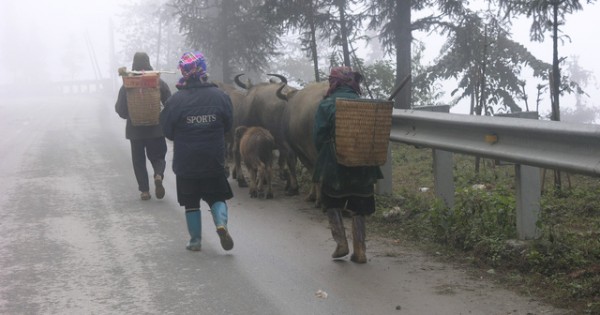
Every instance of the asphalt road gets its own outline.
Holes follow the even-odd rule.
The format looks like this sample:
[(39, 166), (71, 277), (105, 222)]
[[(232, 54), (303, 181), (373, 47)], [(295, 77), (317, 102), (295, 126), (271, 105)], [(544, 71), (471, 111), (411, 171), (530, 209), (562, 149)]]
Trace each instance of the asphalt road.
[(165, 200), (140, 201), (132, 169), (128, 142), (124, 137), (124, 122), (114, 112), (112, 100), (79, 97), (70, 99), (36, 98), (0, 101), (0, 232), (0, 314), (401, 314), (567, 314), (536, 301), (502, 289), (485, 279), (474, 279), (460, 269), (437, 262), (423, 254), (388, 241), (367, 237), (369, 263), (359, 266), (347, 260), (334, 263), (330, 258), (334, 245), (324, 215), (301, 197), (283, 197), (280, 187), (275, 187), (275, 200), (249, 199), (247, 188), (238, 188), (232, 181), (235, 197), (230, 202), (230, 230), (235, 242), (234, 250), (225, 253), (220, 247), (207, 206), (203, 204), (203, 248), (201, 252), (189, 252), (184, 248), (188, 239), (183, 210), (176, 202), (174, 176), (170, 169), (172, 151), (169, 145)]

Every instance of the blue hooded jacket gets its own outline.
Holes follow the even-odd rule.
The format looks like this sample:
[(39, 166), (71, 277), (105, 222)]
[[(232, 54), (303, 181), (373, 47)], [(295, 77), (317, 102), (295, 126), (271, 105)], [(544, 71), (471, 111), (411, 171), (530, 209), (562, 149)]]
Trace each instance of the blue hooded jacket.
[(232, 125), (232, 104), (230, 98), (214, 84), (195, 81), (187, 84), (169, 98), (160, 117), (160, 121), (165, 137), (174, 142), (173, 170), (176, 175), (185, 178), (201, 178), (221, 176), (225, 173), (225, 145), (224, 134), (230, 130)]

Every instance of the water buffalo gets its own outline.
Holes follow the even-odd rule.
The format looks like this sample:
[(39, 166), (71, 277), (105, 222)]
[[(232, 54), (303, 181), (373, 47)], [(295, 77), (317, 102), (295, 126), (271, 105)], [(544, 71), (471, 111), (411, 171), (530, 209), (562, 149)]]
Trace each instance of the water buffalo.
[[(250, 194), (251, 198), (256, 198), (264, 195), (267, 200), (273, 198), (272, 187), (272, 173), (273, 151), (275, 148), (274, 138), (269, 131), (261, 127), (252, 127), (240, 126), (235, 129), (235, 146), (239, 148), (241, 158), (249, 172), (251, 177), (250, 184)], [(266, 184), (267, 188), (266, 196), (264, 194), (264, 185)], [(241, 172), (238, 175), (243, 176)]]
[[(313, 130), (315, 114), (319, 104), (324, 97), (329, 87), (328, 82), (319, 82), (317, 83), (311, 83), (299, 90), (294, 90), (286, 93), (281, 90), (277, 90), (277, 96), (281, 99), (287, 101), (282, 118), (282, 128), (285, 137), (288, 143), (302, 163), (312, 175), (317, 157), (317, 152), (313, 140)], [(311, 201), (315, 201), (315, 205), (319, 207), (320, 201), (320, 195), (318, 183), (313, 183), (312, 187), (307, 199)]]
[[(236, 127), (240, 126), (240, 118), (246, 116), (245, 109), (243, 105), (246, 94), (246, 90), (241, 90), (233, 85), (220, 82), (213, 82), (229, 96), (232, 102), (233, 110), (233, 121), (231, 130), (225, 134), (226, 150), (226, 156), (228, 164), (235, 162), (234, 153), (235, 155), (234, 144), (234, 138), (233, 134)], [(237, 175), (235, 168), (232, 173), (232, 176), (235, 180)], [(242, 180), (241, 187), (247, 186), (244, 180)], [(233, 80), (237, 80), (242, 74), (238, 74)]]
[[(239, 125), (252, 126), (259, 126), (268, 130), (274, 138), (275, 144), (279, 154), (279, 159), (278, 161), (280, 172), (283, 172), (287, 167), (288, 171), (285, 177), (287, 179), (286, 188), (286, 195), (293, 195), (298, 194), (298, 185), (295, 171), (295, 165), (291, 165), (292, 161), (296, 161), (293, 151), (290, 147), (286, 140), (282, 129), (281, 120), (286, 103), (285, 101), (277, 97), (276, 93), (279, 89), (282, 93), (288, 93), (294, 89), (288, 87), (286, 78), (280, 75), (272, 74), (268, 75), (279, 77), (283, 83), (266, 82), (248, 86), (239, 81), (239, 76), (234, 80), (238, 86), (248, 90), (244, 98), (242, 114), (238, 115), (239, 121)], [(234, 147), (234, 154), (235, 162), (234, 173), (239, 175), (240, 165), (240, 158), (238, 148)], [(241, 187), (240, 180), (243, 180), (243, 176), (238, 176), (238, 183)]]

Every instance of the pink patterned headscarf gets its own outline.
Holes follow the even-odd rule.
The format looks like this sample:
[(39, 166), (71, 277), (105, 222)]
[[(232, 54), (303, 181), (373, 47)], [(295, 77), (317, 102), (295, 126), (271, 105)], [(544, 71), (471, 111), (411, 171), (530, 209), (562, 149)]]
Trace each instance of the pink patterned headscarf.
[(192, 81), (197, 81), (206, 80), (208, 75), (206, 71), (207, 67), (206, 64), (205, 59), (202, 53), (198, 51), (184, 53), (180, 59), (178, 67), (182, 74), (182, 76), (176, 86), (180, 88), (186, 85), (187, 82)]
[(329, 84), (330, 86), (327, 92), (326, 96), (328, 96), (341, 86), (346, 85), (352, 88), (357, 94), (361, 95), (362, 91), (360, 87), (360, 83), (363, 79), (363, 77), (360, 73), (352, 71), (351, 67), (344, 66), (339, 67), (335, 67), (331, 69), (329, 77)]

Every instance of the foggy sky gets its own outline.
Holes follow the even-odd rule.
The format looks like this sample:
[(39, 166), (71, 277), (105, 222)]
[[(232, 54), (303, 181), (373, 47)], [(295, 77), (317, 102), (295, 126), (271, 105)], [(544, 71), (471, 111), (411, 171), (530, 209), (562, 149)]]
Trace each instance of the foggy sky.
[[(25, 75), (17, 72), (39, 71), (53, 80), (70, 80), (74, 75), (76, 79), (92, 79), (96, 76), (90, 66), (91, 62), (90, 53), (85, 38), (88, 33), (102, 76), (107, 77), (108, 73), (109, 38), (108, 27), (110, 19), (118, 10), (118, 4), (126, 1), (118, 0), (86, 1), (74, 0), (33, 0), (29, 1), (7, 0), (2, 0), (2, 10), (0, 10), (0, 67), (4, 70), (0, 72), (0, 83), (5, 83), (16, 75), (19, 78)], [(78, 65), (80, 69), (74, 72), (70, 68), (69, 63)]]
[[(0, 21), (0, 84), (6, 84), (15, 80), (22, 80), (33, 73), (50, 80), (93, 79), (99, 75), (105, 78), (117, 71), (109, 64), (110, 46), (109, 24), (111, 19), (117, 27), (120, 21), (117, 15), (121, 10), (121, 5), (130, 4), (133, 0), (111, 0), (93, 1), (71, 0), (1, 0)], [(596, 28), (600, 27), (600, 4), (584, 6), (584, 10), (568, 16), (563, 31), (572, 39), (559, 46), (559, 54), (564, 57), (579, 56), (580, 67), (593, 72), (596, 77), (600, 76), (600, 60), (597, 56), (600, 45), (600, 37), (591, 35)], [(529, 40), (529, 20), (523, 19), (514, 23), (513, 32), (513, 39), (523, 44), (538, 58), (548, 63), (552, 60), (552, 42), (549, 35), (544, 43), (534, 43)], [(432, 59), (438, 55), (443, 40), (432, 35), (414, 32), (414, 37), (427, 42), (426, 58)], [(587, 103), (600, 109), (600, 90), (595, 83), (585, 89), (590, 96)], [(92, 52), (100, 68), (100, 75), (94, 71), (92, 65)], [(565, 98), (560, 107), (574, 103), (574, 99)], [(119, 37), (114, 39), (116, 53), (120, 52), (119, 42)], [(530, 104), (534, 102), (535, 92), (529, 90)], [(86, 44), (86, 35), (90, 39), (91, 47)], [(129, 56), (118, 56), (123, 60), (129, 60)], [(454, 110), (461, 111), (465, 110), (458, 108)]]

